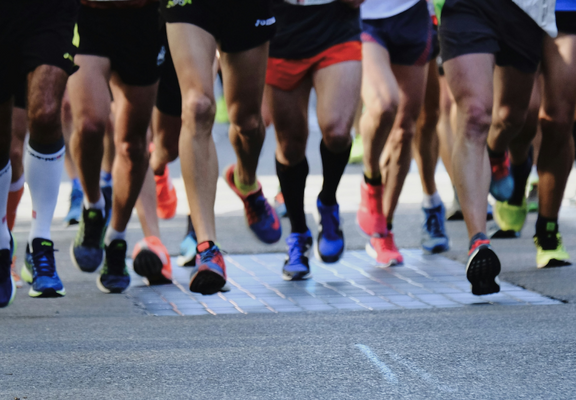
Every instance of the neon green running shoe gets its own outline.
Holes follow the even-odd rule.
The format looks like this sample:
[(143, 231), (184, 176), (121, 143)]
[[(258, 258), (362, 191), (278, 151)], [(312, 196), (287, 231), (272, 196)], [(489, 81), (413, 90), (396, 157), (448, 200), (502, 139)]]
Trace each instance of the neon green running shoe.
[(527, 196), (527, 201), (528, 211), (529, 213), (533, 213), (538, 211), (538, 182), (534, 182), (536, 183), (531, 183), (529, 184), (529, 188)]
[(352, 164), (359, 164), (363, 162), (363, 155), (364, 153), (363, 144), (362, 140), (361, 135), (356, 135), (352, 143), (352, 146), (350, 154), (349, 163)]
[(569, 255), (565, 249), (562, 242), (562, 238), (560, 233), (549, 234), (545, 237), (534, 236), (534, 241), (537, 251), (536, 260), (538, 269), (539, 268), (558, 267), (571, 265), (569, 259)]
[(528, 211), (526, 199), (524, 198), (521, 206), (512, 205), (507, 202), (503, 202), (497, 201), (494, 210), (494, 218), (498, 225), (502, 231), (507, 231), (520, 232), (524, 225)]
[(228, 115), (226, 102), (223, 96), (217, 100), (216, 105), (216, 109), (215, 122), (226, 124), (224, 123), (229, 123), (229, 119)]

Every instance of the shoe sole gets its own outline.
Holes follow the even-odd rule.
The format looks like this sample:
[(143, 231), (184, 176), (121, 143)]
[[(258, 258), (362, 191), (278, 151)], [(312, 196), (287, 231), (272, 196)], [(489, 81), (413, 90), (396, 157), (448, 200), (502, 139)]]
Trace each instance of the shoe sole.
[(33, 278), (30, 272), (26, 266), (27, 265), (23, 265), (21, 269), (20, 275), (23, 281), (29, 284), (32, 284), (33, 282)]
[(483, 295), (497, 293), (501, 290), (496, 280), (501, 270), (501, 265), (497, 256), (493, 250), (486, 246), (481, 246), (475, 250), (470, 257), (466, 267), (466, 276), (471, 285), (472, 294), (477, 295)]
[(283, 273), (282, 276), (283, 280), (288, 281), (301, 281), (310, 279), (312, 277), (312, 273), (310, 272), (309, 272), (306, 274), (301, 276), (295, 275), (297, 276), (290, 276)]
[(72, 262), (75, 267), (82, 272), (91, 273), (95, 272), (103, 265), (104, 259), (104, 250), (102, 250), (102, 260), (100, 264), (94, 269), (85, 269), (81, 268), (75, 257), (74, 252), (74, 242), (72, 242), (70, 248), (70, 254)]
[(566, 266), (570, 266), (573, 264), (568, 260), (551, 259), (545, 264), (538, 264), (537, 267), (538, 269), (551, 268), (562, 267)]
[(375, 259), (379, 264), (380, 265), (385, 268), (395, 266), (399, 266), (403, 264), (403, 260), (399, 260), (395, 259), (390, 260), (389, 263), (380, 263), (377, 259), (377, 253), (368, 242), (365, 247), (365, 251), (366, 251), (368, 255)]
[(36, 291), (32, 288), (30, 288), (29, 293), (28, 293), (30, 297), (35, 298), (56, 298), (63, 297), (67, 294), (66, 293), (65, 289), (59, 290), (52, 289), (48, 289), (42, 292), (38, 292)]
[(438, 254), (446, 252), (450, 250), (451, 246), (451, 242), (449, 242), (446, 246), (438, 245), (434, 247), (431, 249), (427, 249), (422, 246), (421, 247), (422, 250), (424, 254), (432, 255), (433, 254)]
[(221, 275), (217, 273), (207, 269), (208, 270), (198, 271), (192, 276), (190, 280), (189, 287), (190, 291), (195, 293), (199, 293), (203, 295), (211, 295), (220, 292), (225, 285), (226, 281)]
[(96, 281), (97, 286), (100, 291), (107, 294), (121, 294), (125, 292), (129, 287), (129, 286), (125, 288), (121, 289), (119, 288), (113, 289), (109, 289), (104, 286), (103, 285), (100, 280), (100, 276), (99, 276)]
[(147, 278), (150, 285), (166, 284), (173, 282), (162, 275), (163, 264), (157, 254), (152, 251), (147, 249), (143, 249), (137, 255), (133, 262), (134, 271), (139, 275)]

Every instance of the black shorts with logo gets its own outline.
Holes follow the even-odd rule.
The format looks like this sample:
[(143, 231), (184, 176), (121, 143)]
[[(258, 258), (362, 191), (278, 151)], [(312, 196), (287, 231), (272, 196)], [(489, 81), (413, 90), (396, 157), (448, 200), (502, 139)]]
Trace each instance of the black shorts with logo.
[(125, 84), (135, 86), (146, 86), (154, 84), (158, 80), (159, 74), (157, 63), (157, 58), (160, 47), (160, 22), (158, 10), (158, 3), (152, 3), (140, 8), (110, 8), (102, 9), (81, 5), (78, 20), (79, 45), (77, 53), (84, 55), (92, 55), (109, 58), (111, 65), (111, 69), (117, 73)]
[(75, 53), (75, 48), (72, 43), (78, 6), (77, 0), (10, 0), (0, 2), (0, 103), (7, 101), (17, 93), (22, 91), (22, 85), (26, 80), (27, 74), (42, 65), (58, 66), (68, 74), (72, 74), (77, 68), (74, 64), (73, 58)]
[(221, 51), (230, 53), (246, 51), (259, 46), (267, 42), (275, 35), (275, 20), (271, 8), (271, 0), (161, 0), (161, 8), (163, 16), (167, 23), (187, 23), (197, 26), (211, 34), (220, 45)]
[(182, 100), (180, 88), (177, 76), (171, 55), (167, 40), (165, 28), (163, 32), (162, 44), (160, 52), (158, 56), (158, 63), (160, 70), (160, 79), (157, 93), (156, 104), (157, 109), (165, 114), (176, 117), (180, 117), (182, 109)]
[(440, 29), (439, 28), (441, 54), (443, 62), (462, 55), (482, 53), (490, 53), (495, 55), (496, 64), (500, 66), (511, 66), (523, 72), (530, 73), (536, 72), (542, 53), (542, 44), (545, 32), (521, 9), (511, 0), (446, 0), (442, 9)]

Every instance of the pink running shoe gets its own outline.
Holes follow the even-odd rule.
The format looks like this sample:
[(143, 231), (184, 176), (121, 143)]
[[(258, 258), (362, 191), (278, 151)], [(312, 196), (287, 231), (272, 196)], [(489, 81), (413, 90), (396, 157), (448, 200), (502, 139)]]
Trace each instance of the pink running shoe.
[(366, 252), (379, 263), (386, 267), (397, 265), (401, 265), (403, 262), (403, 257), (400, 253), (394, 242), (394, 236), (391, 232), (383, 237), (372, 237), (370, 241), (366, 246)]
[(369, 185), (362, 181), (361, 186), (361, 201), (357, 215), (357, 222), (362, 231), (369, 236), (379, 235), (383, 237), (387, 235), (387, 223), (386, 218), (383, 212), (383, 185), (375, 186)]

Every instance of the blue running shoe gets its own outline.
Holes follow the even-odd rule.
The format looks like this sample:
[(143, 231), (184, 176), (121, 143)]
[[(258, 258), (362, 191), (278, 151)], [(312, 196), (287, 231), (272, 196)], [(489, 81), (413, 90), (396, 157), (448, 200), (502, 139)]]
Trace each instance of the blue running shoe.
[(126, 264), (126, 259), (127, 245), (125, 240), (117, 239), (111, 242), (105, 249), (105, 259), (103, 267), (97, 281), (97, 285), (98, 289), (105, 293), (122, 293), (130, 286), (130, 276)]
[(339, 205), (328, 206), (324, 205), (318, 198), (317, 203), (317, 207), (320, 218), (318, 239), (316, 245), (316, 254), (319, 259), (326, 263), (333, 263), (338, 261), (343, 253), (344, 249), (344, 238), (342, 230), (340, 228)]
[(10, 305), (14, 300), (17, 288), (16, 287), (16, 283), (11, 274), (12, 257), (14, 252), (14, 242), (11, 236), (10, 245), (10, 249), (4, 249), (0, 250), (0, 308), (4, 308)]
[(222, 254), (217, 245), (210, 242), (204, 242), (198, 245), (199, 263), (192, 272), (189, 284), (189, 288), (191, 292), (199, 293), (203, 295), (209, 295), (217, 293), (225, 290), (227, 276), (225, 263)]
[(286, 240), (288, 248), (288, 253), (282, 271), (284, 280), (293, 281), (309, 279), (311, 275), (309, 263), (309, 252), (312, 246), (312, 236), (309, 229), (306, 233), (291, 233)]
[(32, 273), (32, 286), (29, 291), (29, 297), (63, 297), (66, 293), (62, 282), (57, 274), (54, 253), (54, 244), (51, 240), (39, 238), (35, 238), (32, 242), (31, 251), (28, 245), (26, 249), (27, 253), (25, 259), (27, 263), (31, 261)]
[(84, 194), (82, 190), (77, 188), (73, 188), (70, 197), (70, 207), (68, 213), (63, 221), (65, 226), (69, 226), (78, 224), (81, 218), (82, 212), (82, 206), (83, 198)]
[(247, 195), (242, 194), (236, 186), (234, 182), (234, 170), (235, 166), (231, 165), (224, 173), (224, 179), (230, 187), (240, 198), (243, 202), (245, 207), (245, 212), (248, 224), (250, 228), (254, 233), (258, 239), (267, 244), (275, 243), (280, 240), (282, 233), (280, 222), (275, 210), (272, 208), (263, 194), (261, 185), (258, 183), (258, 190)]
[(196, 260), (197, 250), (196, 248), (198, 244), (196, 234), (193, 226), (191, 220), (190, 216), (188, 216), (188, 228), (187, 233), (180, 245), (180, 251), (179, 255), (177, 259), (177, 264), (182, 267), (187, 266), (196, 266)]
[(82, 215), (76, 237), (71, 246), (70, 252), (73, 263), (77, 268), (84, 272), (93, 272), (97, 270), (103, 262), (104, 256), (104, 237), (110, 215), (111, 203), (110, 192), (102, 191), (105, 202), (105, 216), (100, 209), (87, 209), (83, 207)]
[(449, 250), (449, 239), (447, 235), (444, 221), (446, 212), (443, 203), (438, 206), (433, 208), (422, 208), (424, 215), (424, 221), (422, 229), (422, 233), (421, 246), (425, 252), (434, 254), (444, 252)]
[(497, 200), (503, 202), (508, 200), (512, 196), (514, 188), (514, 180), (511, 173), (510, 159), (507, 151), (504, 157), (496, 158), (490, 158), (491, 172), (490, 194)]

